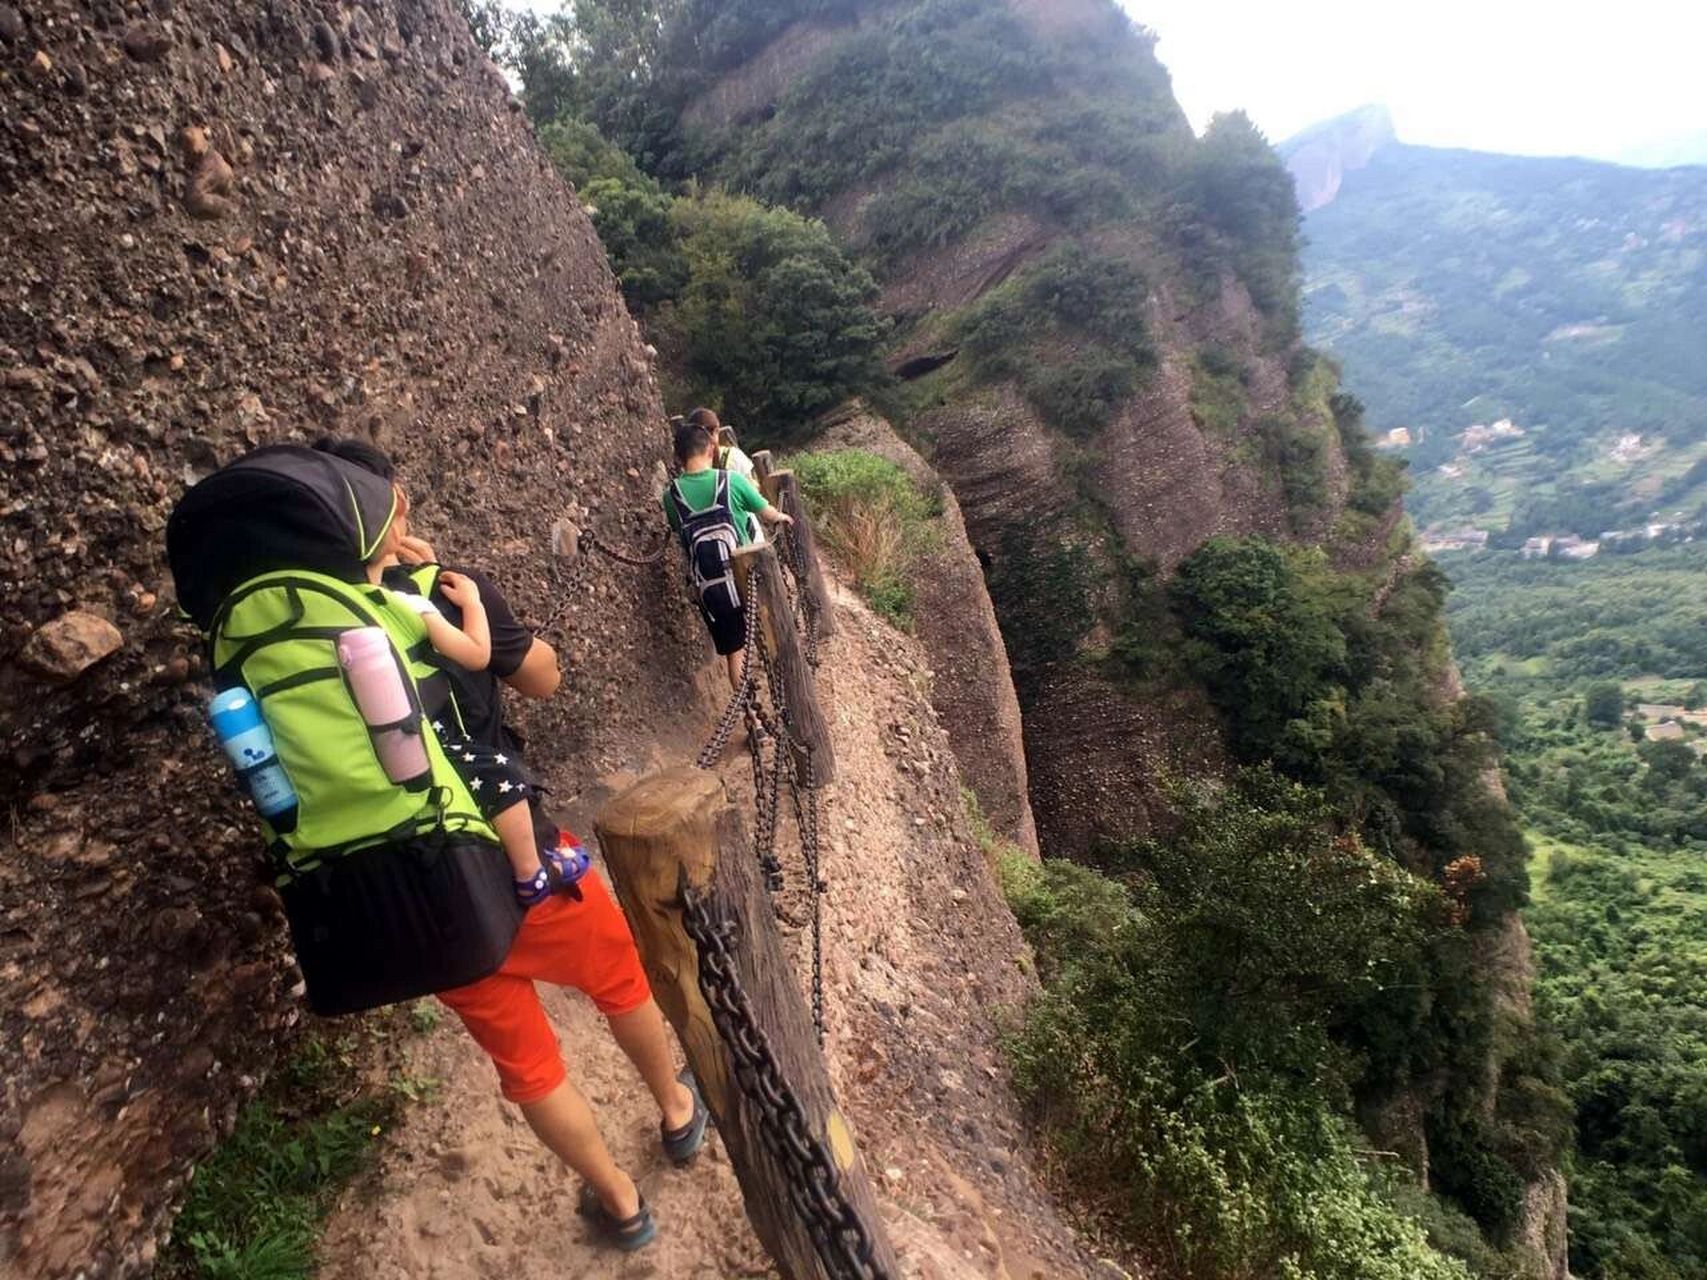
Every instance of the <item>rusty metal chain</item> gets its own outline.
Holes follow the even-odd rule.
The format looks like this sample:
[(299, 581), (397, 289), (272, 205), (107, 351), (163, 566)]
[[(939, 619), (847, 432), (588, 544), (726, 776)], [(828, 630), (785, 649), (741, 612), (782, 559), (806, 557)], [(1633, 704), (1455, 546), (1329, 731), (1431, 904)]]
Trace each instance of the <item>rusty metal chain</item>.
[(790, 795), (795, 815), (810, 902), (811, 1000), (815, 1032), (821, 1046), (825, 1040), (824, 997), (822, 962), (822, 902), (827, 886), (820, 874), (819, 805), (815, 784), (815, 766), (810, 749), (795, 741), (789, 727), (792, 723), (785, 685), (777, 666), (766, 654), (764, 664), (768, 689), (778, 724), (775, 771), (779, 774), (786, 768)]
[(773, 895), (781, 890), (784, 882), (780, 859), (776, 853), (776, 840), (780, 810), (780, 795), (784, 754), (779, 744), (781, 735), (771, 729), (772, 752), (768, 768), (766, 763), (762, 739), (756, 730), (756, 720), (765, 719), (759, 710), (755, 696), (750, 723), (749, 746), (755, 797), (755, 839), (759, 863), (765, 875), (767, 888)]
[(638, 567), (644, 567), (656, 563), (664, 554), (673, 538), (667, 530), (663, 533), (657, 546), (652, 550), (641, 555), (634, 555), (605, 542), (590, 530), (582, 531), (581, 539), (590, 547), (613, 559), (625, 564)]
[[(551, 585), (558, 602), (556, 606), (535, 629), (537, 634), (546, 636), (554, 633), (572, 606), (571, 579), (575, 571), (565, 568), (562, 558), (552, 555)], [(606, 542), (589, 529), (579, 534), (580, 543), (624, 564), (636, 567), (646, 567), (656, 563), (666, 553), (672, 536), (666, 530), (654, 549), (642, 555), (633, 555)]]
[[(734, 692), (719, 719), (710, 738), (696, 760), (697, 768), (710, 771), (721, 760), (743, 711), (753, 704), (757, 673), (751, 657), (759, 631), (757, 626), (758, 608), (748, 606), (746, 610), (743, 652), (747, 655), (741, 686)], [(762, 569), (755, 565), (750, 583), (755, 583)]]
[[(758, 622), (757, 591), (764, 568), (755, 564), (749, 577), (744, 646), (747, 657), (741, 686), (732, 696), (697, 761), (699, 769), (716, 768), (744, 711), (749, 717), (749, 742), (755, 802), (754, 852), (769, 891), (774, 895), (783, 888), (782, 865), (776, 851), (782, 783), (786, 777), (799, 835), (810, 903), (811, 995), (814, 1028), (820, 1045), (826, 1037), (822, 947), (822, 899), (827, 887), (821, 873), (819, 811), (811, 752), (794, 740), (785, 685)], [(767, 716), (762, 705), (758, 676), (762, 670), (773, 715)], [(760, 724), (769, 732), (772, 755), (767, 763), (759, 730)]]
[(536, 633), (542, 636), (548, 636), (555, 631), (571, 607), (573, 598), (570, 589), (569, 574), (563, 567), (561, 561), (554, 557), (551, 560), (552, 568), (551, 575), (552, 585), (558, 600), (557, 606), (536, 629)]
[(819, 664), (820, 632), (819, 605), (810, 586), (810, 576), (804, 544), (795, 525), (791, 524), (783, 530), (783, 539), (788, 549), (787, 559), (791, 577), (797, 588), (791, 598), (799, 618), (801, 632), (805, 638), (804, 651), (807, 664), (815, 670)]
[(805, 778), (793, 781), (792, 792), (797, 825), (801, 835), (803, 860), (812, 898), (812, 912), (810, 926), (811, 958), (811, 985), (810, 992), (813, 1020), (818, 1041), (821, 1047), (825, 1039), (825, 1014), (822, 937), (822, 900), (829, 886), (820, 874), (819, 799), (815, 784), (815, 764), (809, 753), (804, 766)]
[(842, 1189), (840, 1174), (823, 1139), (813, 1132), (797, 1094), (783, 1074), (742, 984), (729, 946), (736, 926), (728, 921), (713, 921), (698, 894), (684, 882), (680, 886), (684, 928), (698, 949), (698, 983), (718, 1032), (733, 1056), (736, 1084), (757, 1111), (759, 1139), (787, 1173), (787, 1194), (831, 1280), (892, 1280), (889, 1272), (876, 1260), (872, 1234)]

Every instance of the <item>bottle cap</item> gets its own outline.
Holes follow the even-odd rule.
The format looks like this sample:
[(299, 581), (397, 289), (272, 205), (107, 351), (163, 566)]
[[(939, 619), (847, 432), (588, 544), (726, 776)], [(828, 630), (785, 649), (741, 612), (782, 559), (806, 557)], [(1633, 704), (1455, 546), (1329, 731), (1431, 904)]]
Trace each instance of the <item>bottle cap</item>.
[(216, 732), (223, 738), (230, 738), (259, 726), (263, 723), (259, 707), (246, 689), (236, 688), (221, 691), (214, 696), (209, 705), (208, 713)]

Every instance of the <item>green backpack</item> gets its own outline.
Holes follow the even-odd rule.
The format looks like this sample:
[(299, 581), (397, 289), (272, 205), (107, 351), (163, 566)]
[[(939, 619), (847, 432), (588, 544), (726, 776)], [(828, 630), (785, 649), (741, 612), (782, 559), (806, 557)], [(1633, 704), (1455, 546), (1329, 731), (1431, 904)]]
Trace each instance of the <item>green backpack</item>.
[[(206, 635), (216, 686), (247, 689), (258, 704), (298, 800), (294, 823), (278, 831), (260, 819), (312, 1008), (323, 1014), (350, 1012), (468, 984), (500, 966), (523, 916), (500, 843), (422, 713), (421, 683), (444, 678), (430, 660), (421, 620), (365, 581), (364, 561), (380, 543), (393, 515), (390, 484), (338, 458), (292, 445), (253, 452), (197, 484), (181, 499), (167, 527), (168, 550), (181, 605)], [(411, 784), (394, 784), (384, 771), (336, 655), (340, 635), (367, 626), (385, 630), (408, 688), (430, 769)]]

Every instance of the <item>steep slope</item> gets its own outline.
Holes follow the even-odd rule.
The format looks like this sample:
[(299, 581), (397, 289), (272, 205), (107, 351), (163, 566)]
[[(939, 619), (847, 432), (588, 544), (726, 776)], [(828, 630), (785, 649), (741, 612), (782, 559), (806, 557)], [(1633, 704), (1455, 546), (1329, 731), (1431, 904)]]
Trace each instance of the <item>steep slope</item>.
[[(838, 782), (826, 792), (824, 852), (828, 1058), (833, 1082), (878, 1184), (882, 1211), (911, 1274), (947, 1280), (1003, 1275), (1026, 1280), (1104, 1274), (1076, 1243), (1039, 1183), (1007, 1084), (997, 1033), (1034, 987), (1024, 943), (997, 892), (962, 808), (954, 749), (932, 703), (934, 660), (838, 587), (838, 635), (827, 641), (818, 680), (838, 752)], [(740, 1210), (739, 1191), (719, 1146), (687, 1173), (667, 1168), (657, 1150), (654, 1115), (593, 1011), (579, 998), (559, 996), (553, 1008), (577, 1080), (596, 1099), (613, 1143), (658, 1210), (660, 1243), (626, 1265), (599, 1251), (560, 1207), (556, 1225), (540, 1226), (538, 1205), (567, 1206), (571, 1189), (492, 1091), (490, 1066), (460, 1031), (443, 1030), (418, 1046), (416, 1074), (444, 1081), (440, 1098), (418, 1110), (386, 1161), (379, 1195), (349, 1201), (327, 1235), (330, 1278), (484, 1274), (492, 1266), (520, 1280), (572, 1275), (647, 1274), (674, 1278), (771, 1274)], [(654, 764), (680, 762), (691, 743), (644, 749), (582, 791), (569, 815), (589, 827), (600, 803)], [(751, 779), (738, 751), (724, 763), (725, 784), (751, 820)], [(806, 931), (787, 924), (798, 976), (810, 972)], [(781, 849), (788, 883), (800, 884), (798, 849)]]
[[(1365, 401), (1378, 434), (1403, 426), (1417, 479), (1410, 502), (1420, 522), (1467, 524), (1520, 537), (1542, 532), (1598, 533), (1680, 510), (1694, 515), (1707, 501), (1707, 381), (1695, 339), (1707, 317), (1707, 289), (1700, 263), (1707, 244), (1707, 168), (1642, 170), (1583, 160), (1518, 157), (1417, 147), (1365, 134), (1366, 112), (1313, 129), (1283, 147), (1305, 204), (1313, 205), (1330, 150), (1344, 177), (1309, 215), (1305, 318), (1310, 337), (1344, 363), (1348, 388)], [(1488, 431), (1504, 419), (1516, 430)]]
[[(896, 318), (895, 364), (935, 367), (908, 383), (898, 411), (955, 493), (989, 576), (1024, 710), (1033, 802), (1044, 846), (1064, 854), (1149, 828), (1161, 775), (1213, 757), (1204, 708), (1186, 691), (1133, 677), (1113, 655), (1123, 630), (1143, 620), (1152, 584), (1214, 533), (1320, 538), (1339, 528), (1350, 485), (1322, 383), (1293, 361), (1289, 306), (1294, 208), (1279, 169), (1247, 123), (1228, 121), (1196, 144), (1147, 41), (1116, 9), (1096, 3), (943, 3), (903, 11), (879, 5), (804, 6), (799, 26), (737, 7), (694, 45), (696, 62), (664, 71), (683, 78), (682, 154), (755, 194), (821, 213), (884, 282), (882, 306)], [(1363, 543), (1374, 531), (1346, 525), (1344, 544)]]
[(1013, 686), (1005, 645), (955, 496), (915, 450), (899, 437), (890, 424), (857, 401), (828, 421), (814, 448), (858, 448), (889, 459), (903, 468), (922, 491), (941, 496), (940, 542), (925, 549), (913, 571), (918, 602), (916, 624), (919, 640), (931, 662), (931, 701), (949, 736), (961, 774), (995, 833), (1035, 856), (1040, 851), (1031, 806), (1020, 709)]

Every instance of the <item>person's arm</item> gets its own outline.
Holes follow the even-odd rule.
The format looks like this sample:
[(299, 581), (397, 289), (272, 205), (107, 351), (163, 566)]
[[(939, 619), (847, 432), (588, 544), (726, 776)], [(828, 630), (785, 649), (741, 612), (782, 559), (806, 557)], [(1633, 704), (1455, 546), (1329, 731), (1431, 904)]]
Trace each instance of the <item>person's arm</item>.
[(487, 669), (495, 677), (524, 697), (545, 699), (555, 692), (560, 680), (556, 654), (548, 644), (536, 638), (531, 630), (518, 620), (502, 591), (482, 572), (464, 569), (460, 574), (474, 583), (485, 611), (490, 639), (490, 659)]
[(527, 698), (542, 699), (550, 697), (560, 685), (561, 676), (557, 656), (553, 648), (543, 640), (535, 637), (521, 663), (515, 670), (501, 678), (508, 687)]
[(457, 628), (435, 610), (423, 615), (429, 641), (437, 652), (471, 671), (484, 671), (492, 660), (491, 638), (486, 614), (477, 586), (466, 576), (446, 571), (440, 574), (438, 588), (461, 612), (462, 628)]
[(792, 524), (792, 518), (775, 507), (751, 481), (732, 472), (730, 478), (731, 493), (736, 505), (742, 511), (756, 516), (769, 526)]

